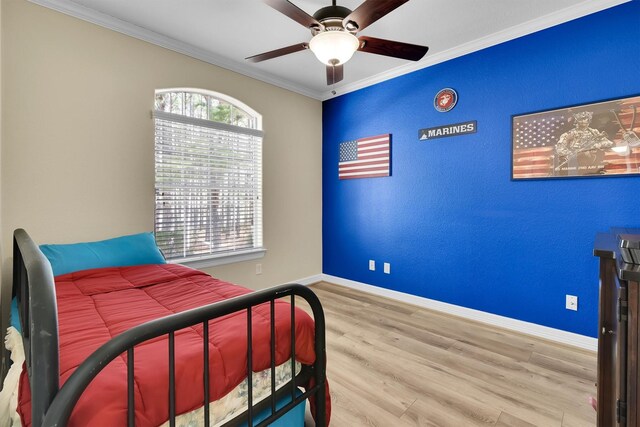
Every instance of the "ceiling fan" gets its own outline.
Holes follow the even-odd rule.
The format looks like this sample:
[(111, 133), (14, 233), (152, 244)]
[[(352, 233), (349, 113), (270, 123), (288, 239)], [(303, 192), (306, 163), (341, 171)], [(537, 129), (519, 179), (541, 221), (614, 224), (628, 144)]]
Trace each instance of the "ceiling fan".
[(332, 0), (332, 5), (321, 8), (311, 16), (287, 0), (262, 0), (268, 5), (309, 29), (313, 37), (308, 43), (304, 42), (249, 57), (245, 59), (252, 62), (259, 62), (307, 49), (311, 50), (321, 62), (326, 65), (327, 84), (331, 85), (342, 80), (344, 75), (343, 64), (349, 60), (356, 50), (364, 52), (382, 55), (414, 61), (420, 60), (428, 51), (429, 47), (364, 36), (355, 37), (357, 33), (410, 0), (367, 0), (353, 11), (345, 7), (335, 5), (337, 0)]

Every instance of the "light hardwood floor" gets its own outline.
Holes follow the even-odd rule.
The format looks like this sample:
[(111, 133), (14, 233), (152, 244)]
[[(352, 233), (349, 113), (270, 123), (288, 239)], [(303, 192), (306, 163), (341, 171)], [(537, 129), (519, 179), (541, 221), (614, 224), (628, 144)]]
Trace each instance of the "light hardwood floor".
[(595, 413), (588, 403), (588, 396), (595, 394), (596, 354), (509, 331), (327, 283), (320, 283), (310, 287), (321, 299), (326, 317), (328, 376), (332, 399), (332, 427), (373, 426), (390, 427), (401, 426), (523, 426), (564, 427), (595, 426)]

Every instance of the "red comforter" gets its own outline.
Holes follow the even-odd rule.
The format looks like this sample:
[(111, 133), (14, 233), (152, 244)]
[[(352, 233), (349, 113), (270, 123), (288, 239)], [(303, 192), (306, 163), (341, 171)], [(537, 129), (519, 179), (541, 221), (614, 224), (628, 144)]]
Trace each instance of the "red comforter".
[[(103, 343), (126, 330), (147, 321), (248, 293), (250, 290), (214, 278), (202, 272), (178, 265), (165, 264), (88, 270), (56, 277), (59, 324), (60, 364), (60, 384), (64, 383), (79, 365)], [(135, 405), (137, 426), (157, 426), (168, 420), (168, 344), (165, 336), (139, 344), (135, 349)], [(211, 321), (209, 341), (211, 380), (210, 386), (212, 401), (221, 398), (246, 378), (246, 357), (247, 347), (246, 310)], [(127, 369), (126, 353), (113, 361), (99, 373), (80, 398), (71, 417), (69, 426), (111, 426), (126, 425), (127, 401), (126, 377)], [(202, 406), (203, 397), (202, 324), (178, 331), (175, 335), (176, 371), (176, 414), (186, 413)], [(270, 309), (268, 303), (252, 309), (253, 370), (257, 372), (270, 367)], [(303, 311), (296, 309), (296, 359), (304, 365), (315, 361), (313, 320)], [(276, 301), (276, 364), (284, 363), (290, 356), (290, 307), (287, 302)], [(27, 377), (23, 371), (19, 396), (19, 411), (24, 425), (31, 426), (30, 393)]]

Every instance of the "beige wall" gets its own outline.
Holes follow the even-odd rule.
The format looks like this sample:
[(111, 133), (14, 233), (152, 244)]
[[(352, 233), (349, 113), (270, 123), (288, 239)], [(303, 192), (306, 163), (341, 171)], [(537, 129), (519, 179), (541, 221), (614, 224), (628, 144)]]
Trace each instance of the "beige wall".
[[(215, 276), (255, 288), (261, 288), (321, 273), (321, 102), (317, 101), (50, 10), (22, 0), (4, 0), (3, 21), (3, 74), (5, 89), (2, 100), (4, 117), (1, 165), (2, 241), (8, 248), (14, 228), (25, 228), (38, 243), (61, 243), (101, 239), (129, 233), (153, 230), (154, 195), (153, 126), (150, 113), (156, 88), (193, 87), (220, 92), (240, 100), (263, 115), (264, 138), (264, 241), (268, 252), (263, 259), (209, 269)], [(255, 265), (262, 262), (263, 275), (255, 275)], [(5, 253), (5, 266), (11, 254)]]

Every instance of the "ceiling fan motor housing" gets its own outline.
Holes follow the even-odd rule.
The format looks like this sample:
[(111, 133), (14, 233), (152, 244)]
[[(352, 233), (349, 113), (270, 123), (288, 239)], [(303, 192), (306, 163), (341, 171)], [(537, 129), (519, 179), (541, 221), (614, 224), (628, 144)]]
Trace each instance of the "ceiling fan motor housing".
[[(351, 10), (342, 6), (333, 5), (331, 6), (323, 7), (314, 13), (313, 17), (324, 26), (326, 30), (344, 30), (343, 23), (344, 18), (351, 14)], [(314, 28), (312, 26), (312, 31), (314, 35), (320, 31), (320, 29)], [(347, 30), (354, 33), (357, 28), (355, 30), (347, 29)]]

